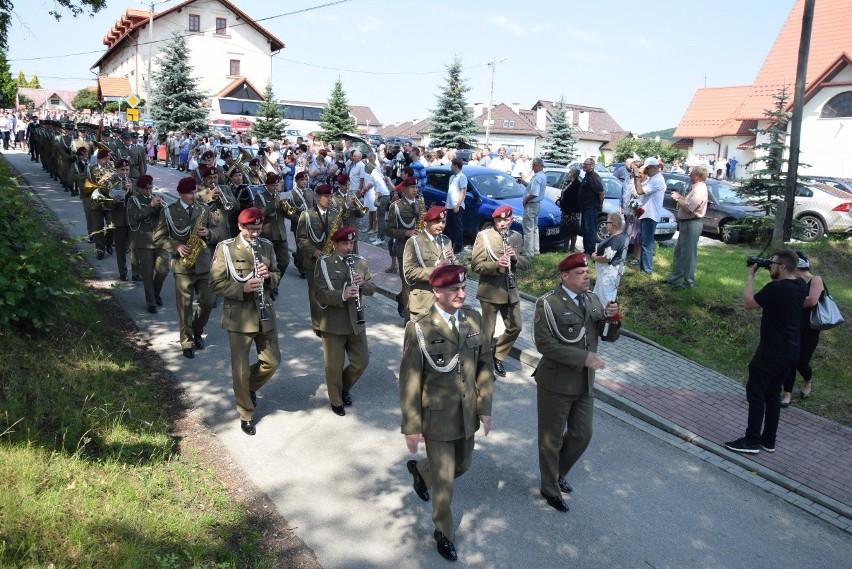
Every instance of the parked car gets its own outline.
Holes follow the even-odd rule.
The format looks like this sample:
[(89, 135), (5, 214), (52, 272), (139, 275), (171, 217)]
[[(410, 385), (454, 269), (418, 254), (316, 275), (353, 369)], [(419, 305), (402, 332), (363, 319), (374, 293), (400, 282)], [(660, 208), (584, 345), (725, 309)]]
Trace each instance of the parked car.
[(284, 129), (281, 134), (282, 138), (288, 138), (291, 142), (295, 142), (298, 137), (305, 138), (304, 134), (301, 130), (297, 129)]
[(383, 140), (388, 148), (394, 145), (398, 145), (401, 147), (406, 142), (410, 143), (413, 147), (417, 145), (413, 139), (406, 137), (394, 136), (390, 136), (392, 137), (387, 137)]
[[(465, 196), (465, 212), (463, 218), (464, 236), (472, 241), (478, 232), (493, 223), (492, 212), (501, 205), (509, 205), (513, 211), (512, 229), (522, 232), (523, 205), (522, 200), (525, 188), (505, 173), (495, 169), (475, 166), (464, 166), (463, 171), (468, 179), (468, 189)], [(540, 249), (560, 248), (562, 244), (560, 233), (561, 212), (550, 199), (543, 199), (538, 220)], [(446, 166), (426, 167), (427, 184), (423, 194), (426, 206), (442, 205), (446, 203), (449, 180), (452, 173), (450, 168)]]
[[(604, 187), (604, 201), (601, 213), (598, 217), (597, 230), (597, 238), (599, 242), (609, 235), (606, 225), (606, 220), (609, 213), (619, 212), (622, 188), (621, 182), (612, 174), (605, 172), (599, 173)], [(545, 190), (545, 196), (554, 202), (560, 198), (562, 189), (567, 181), (569, 168), (545, 168), (544, 171), (547, 178), (547, 186)], [(660, 220), (655, 231), (655, 241), (666, 241), (673, 238), (677, 228), (675, 216), (663, 215)]]
[(852, 179), (848, 178), (817, 176), (808, 176), (807, 181), (819, 182), (847, 192), (852, 194)]
[[(748, 200), (740, 195), (735, 187), (727, 183), (711, 178), (707, 178), (706, 183), (708, 190), (708, 206), (703, 222), (703, 232), (716, 236), (725, 243), (733, 243), (753, 237), (735, 229), (731, 229), (731, 224), (747, 216), (763, 216), (764, 212), (761, 209), (748, 204)], [(675, 191), (683, 195), (688, 194), (692, 184), (688, 175), (663, 172), (667, 186), (664, 206), (676, 219), (677, 205), (671, 195)]]
[(252, 122), (246, 119), (234, 119), (230, 121), (231, 128), (238, 134), (243, 134), (249, 130), (252, 126)]
[(343, 133), (338, 137), (342, 140), (347, 140), (351, 142), (354, 149), (358, 150), (365, 156), (366, 156), (374, 152), (373, 148), (368, 141), (359, 135), (354, 133)]
[(220, 157), (225, 150), (230, 150), (235, 161), (238, 159), (242, 151), (243, 155), (247, 152), (253, 159), (257, 154), (257, 149), (253, 147), (234, 144), (228, 144), (219, 144), (214, 146), (213, 151), (217, 160), (217, 165), (224, 166), (226, 162)]
[(476, 151), (476, 149), (458, 149), (454, 151), (456, 156), (461, 159), (466, 163), (469, 162), (472, 156)]
[(364, 134), (364, 139), (375, 149), (386, 140), (381, 135), (375, 134)]
[[(611, 173), (602, 163), (595, 161), (595, 171), (599, 173)], [(584, 174), (583, 167), (583, 161), (573, 162), (566, 167), (569, 169), (576, 166), (581, 172), (581, 174)]]
[(625, 166), (625, 162), (614, 162), (607, 165), (607, 170), (611, 173), (615, 174), (619, 167)]
[(233, 138), (235, 133), (233, 129), (228, 125), (221, 125), (217, 124), (210, 127), (210, 136), (217, 136), (221, 139), (225, 140), (229, 140)]
[(822, 183), (815, 182), (803, 183), (797, 183), (793, 217), (804, 224), (805, 228), (801, 240), (806, 241), (814, 241), (822, 237), (827, 233), (852, 233), (852, 196), (847, 192)]

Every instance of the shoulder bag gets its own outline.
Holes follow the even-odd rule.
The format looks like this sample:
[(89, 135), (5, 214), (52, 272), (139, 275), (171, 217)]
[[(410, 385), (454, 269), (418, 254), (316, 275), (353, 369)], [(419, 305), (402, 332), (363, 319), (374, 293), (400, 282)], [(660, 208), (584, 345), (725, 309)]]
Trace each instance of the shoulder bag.
[(836, 303), (825, 287), (817, 304), (811, 308), (810, 323), (812, 329), (817, 330), (825, 330), (833, 328), (844, 323), (844, 319)]

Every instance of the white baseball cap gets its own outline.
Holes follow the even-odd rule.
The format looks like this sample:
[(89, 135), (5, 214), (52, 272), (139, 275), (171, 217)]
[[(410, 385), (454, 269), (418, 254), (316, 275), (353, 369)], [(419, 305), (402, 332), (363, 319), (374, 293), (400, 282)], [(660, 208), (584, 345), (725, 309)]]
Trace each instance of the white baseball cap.
[(644, 162), (643, 167), (653, 166), (658, 167), (659, 167), (660, 163), (657, 159), (653, 157), (648, 157)]

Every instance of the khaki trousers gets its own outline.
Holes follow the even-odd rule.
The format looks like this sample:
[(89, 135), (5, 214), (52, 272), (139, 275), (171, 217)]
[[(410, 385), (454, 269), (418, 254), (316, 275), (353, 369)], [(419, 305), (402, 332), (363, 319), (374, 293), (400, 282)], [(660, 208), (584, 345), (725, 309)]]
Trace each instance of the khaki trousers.
[[(192, 274), (174, 273), (174, 264), (172, 270), (174, 274), (177, 312), (179, 317), (180, 337), (181, 349), (193, 348), (193, 337), (202, 335), (213, 307), (215, 296), (208, 287), (209, 272), (198, 275)], [(198, 299), (198, 306), (193, 315), (193, 300), (196, 295)], [(172, 262), (177, 263), (181, 261), (177, 259)]]
[(315, 271), (317, 259), (311, 256), (305, 256), (303, 259), (303, 267), (306, 274), (311, 320), (313, 330), (319, 330), (320, 324), (320, 316), (321, 310), (315, 299)]
[(289, 264), (290, 259), (289, 246), (288, 241), (286, 239), (282, 240), (271, 240), (276, 258), (276, 262), (278, 270), (282, 276), (283, 276)]
[[(322, 337), (322, 343), (325, 365), (325, 374), (330, 404), (336, 406), (342, 405), (342, 391), (351, 391), (368, 366), (369, 360), (369, 355), (366, 332), (350, 335), (341, 335), (323, 332)], [(344, 368), (344, 354), (349, 358), (349, 364)]]
[(431, 498), (433, 506), (433, 521), (436, 528), (440, 531), (450, 540), (454, 540), (454, 525), (451, 507), (454, 487), (454, 480), (464, 474), (470, 467), (474, 445), (474, 436), (466, 439), (459, 439), (451, 441), (439, 441), (426, 438), (425, 442), (427, 458), (418, 461), (417, 467), (427, 486), (431, 491)]
[(594, 397), (590, 395), (563, 395), (537, 386), (538, 430), (538, 441), (541, 482), (540, 491), (549, 496), (560, 496), (561, 492), (558, 483), (558, 478), (566, 475), (584, 452), (588, 446), (592, 436), (592, 424), (594, 404)]
[(165, 250), (161, 249), (137, 249), (140, 268), (140, 275), (142, 279), (144, 290), (146, 306), (155, 306), (157, 297), (161, 295), (163, 284), (169, 272), (168, 256)]
[[(520, 303), (510, 304), (496, 304), (480, 301), (482, 312), (482, 334), (491, 345), (494, 350), (494, 358), (501, 361), (505, 360), (522, 330)], [(498, 312), (502, 316), (505, 329), (504, 333), (494, 342), (493, 338), (496, 327), (496, 320)]]
[[(232, 378), (237, 409), (241, 420), (246, 421), (253, 419), (254, 409), (250, 394), (259, 390), (274, 374), (279, 366), (280, 354), (277, 329), (273, 329), (267, 332), (242, 333), (232, 331), (228, 331), (231, 354)], [(249, 355), (252, 343), (255, 343), (259, 361), (249, 365)]]

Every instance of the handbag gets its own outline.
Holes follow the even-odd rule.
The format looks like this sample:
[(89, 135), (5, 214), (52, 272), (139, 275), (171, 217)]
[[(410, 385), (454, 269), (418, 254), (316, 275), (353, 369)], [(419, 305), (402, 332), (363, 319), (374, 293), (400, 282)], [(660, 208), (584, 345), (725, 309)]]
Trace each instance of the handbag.
[(817, 304), (812, 307), (810, 318), (810, 325), (813, 330), (827, 330), (843, 324), (845, 320), (840, 312), (836, 303), (825, 287)]

